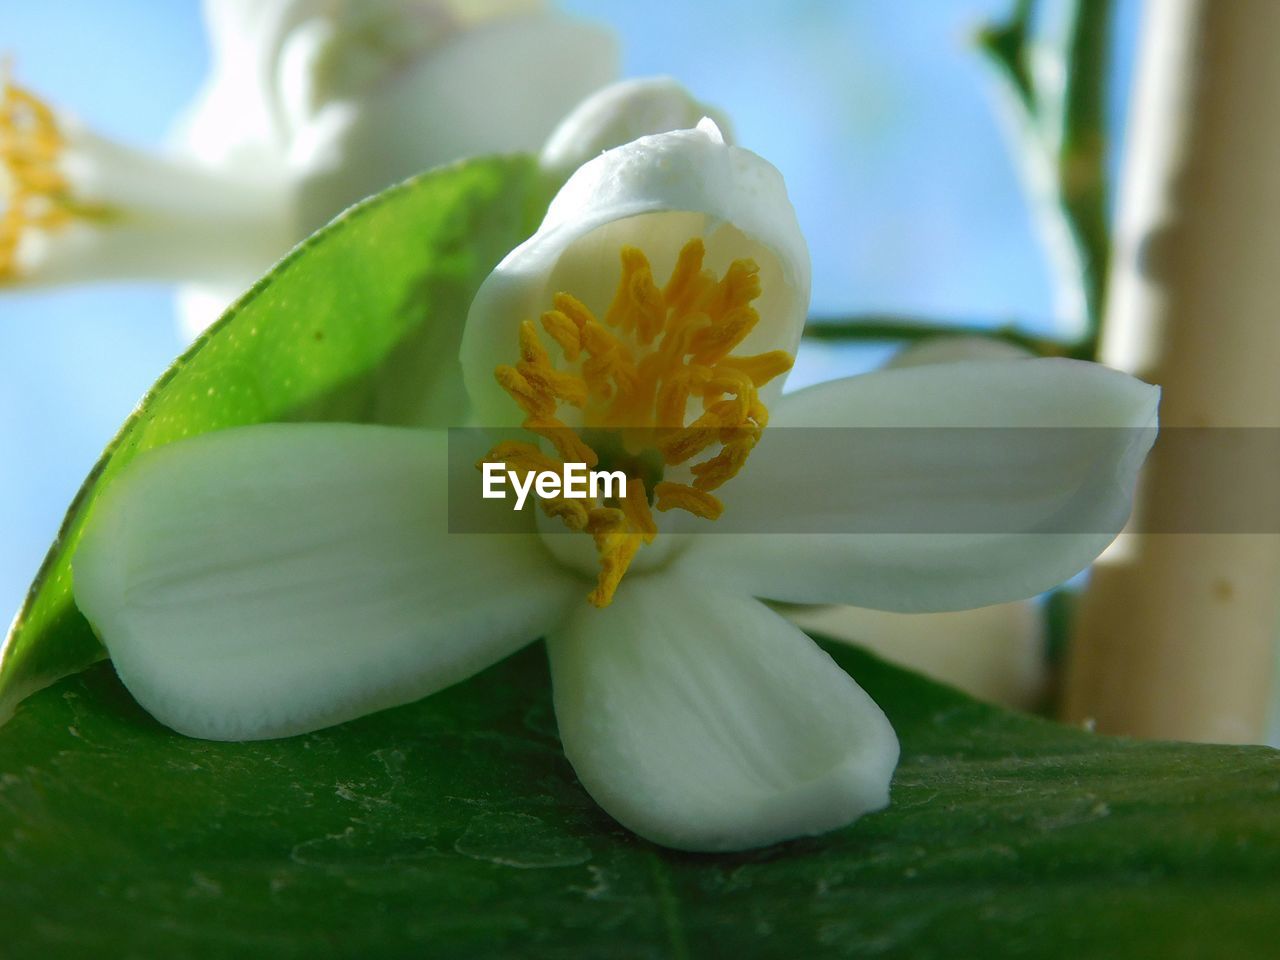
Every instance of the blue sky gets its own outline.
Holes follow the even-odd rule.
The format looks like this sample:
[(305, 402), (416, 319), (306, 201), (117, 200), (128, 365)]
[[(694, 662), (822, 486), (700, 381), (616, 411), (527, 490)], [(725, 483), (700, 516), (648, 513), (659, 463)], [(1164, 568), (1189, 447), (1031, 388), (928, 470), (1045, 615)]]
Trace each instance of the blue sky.
[[(815, 313), (847, 313), (880, 310), (965, 319), (1022, 320), (1043, 327), (1052, 321), (1050, 278), (1012, 165), (988, 76), (969, 44), (976, 26), (1007, 9), (1007, 0), (761, 0), (748, 5), (728, 0), (565, 0), (564, 9), (615, 26), (623, 41), (625, 75), (671, 74), (731, 116), (740, 142), (764, 155), (783, 171), (812, 251)], [(7, 294), (0, 298), (0, 621), (15, 610), (81, 479), (131, 408), (182, 347), (173, 319), (171, 291), (164, 287), (124, 286)], [(196, 0), (64, 0), (43, 5), (0, 0), (0, 50), (11, 52), (21, 82), (108, 135), (137, 145), (158, 145), (202, 78), (207, 59)], [(1113, 126), (1120, 136), (1137, 15), (1137, 0), (1120, 0)], [(802, 357), (797, 372), (807, 380), (837, 375), (860, 361), (846, 351), (812, 350)]]

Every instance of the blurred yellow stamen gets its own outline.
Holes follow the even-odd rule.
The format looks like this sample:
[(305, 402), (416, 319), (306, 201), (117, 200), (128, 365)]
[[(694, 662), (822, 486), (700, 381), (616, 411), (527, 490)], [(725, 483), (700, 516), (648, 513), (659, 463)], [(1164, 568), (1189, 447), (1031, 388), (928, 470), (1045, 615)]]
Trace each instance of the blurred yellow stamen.
[(68, 223), (74, 216), (68, 183), (58, 167), (65, 142), (55, 117), (49, 107), (33, 94), (13, 84), (9, 78), (7, 65), (0, 64), (0, 203), (0, 282), (13, 278), (17, 272), (20, 241), (28, 231), (56, 229)]
[[(593, 536), (600, 564), (596, 586), (587, 599), (598, 607), (607, 606), (641, 545), (651, 543), (659, 532), (651, 511), (679, 509), (704, 519), (718, 519), (724, 507), (711, 492), (742, 470), (769, 417), (756, 390), (789, 369), (793, 358), (783, 350), (743, 357), (730, 354), (753, 330), (761, 318), (751, 305), (761, 294), (759, 269), (751, 259), (733, 260), (720, 279), (704, 268), (705, 246), (698, 237), (685, 244), (664, 287), (656, 285), (648, 258), (636, 247), (622, 247), (620, 281), (602, 320), (571, 293), (557, 293), (539, 323), (574, 370), (558, 369), (530, 321), (521, 322), (519, 341), (520, 362), (495, 369), (496, 380), (526, 414), (523, 426), (553, 445), (561, 460), (544, 455), (534, 444), (500, 443), (484, 458), (518, 472), (562, 468), (565, 462), (583, 462), (591, 469), (601, 462), (628, 475), (625, 494), (610, 501), (543, 499), (543, 512)], [(561, 403), (581, 410), (573, 427), (557, 416)], [(662, 479), (669, 468), (683, 468), (689, 483)], [(690, 422), (687, 409), (691, 400), (700, 399), (703, 411)], [(703, 461), (691, 462), (709, 448), (718, 448)]]

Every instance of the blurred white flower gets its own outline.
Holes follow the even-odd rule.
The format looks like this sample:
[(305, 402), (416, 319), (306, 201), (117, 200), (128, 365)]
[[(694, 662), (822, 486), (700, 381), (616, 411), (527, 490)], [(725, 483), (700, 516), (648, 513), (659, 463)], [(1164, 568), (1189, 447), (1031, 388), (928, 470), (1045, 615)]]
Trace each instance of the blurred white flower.
[(695, 127), (703, 117), (714, 121), (726, 143), (734, 143), (730, 123), (720, 110), (696, 100), (681, 84), (669, 77), (654, 77), (621, 81), (602, 88), (579, 104), (553, 131), (542, 150), (542, 165), (550, 171), (566, 177), (584, 163), (608, 149), (627, 143), (646, 135)]
[(84, 281), (149, 279), (190, 283), (179, 298), (185, 326), (194, 335), (295, 243), (350, 204), (416, 172), (465, 156), (502, 151), (537, 151), (570, 108), (616, 76), (616, 45), (611, 33), (557, 13), (534, 0), (206, 0), (205, 12), (211, 46), (210, 76), (177, 129), (171, 151), (159, 155), (128, 149), (91, 133), (5, 78), (0, 96), (0, 187), (6, 200), (0, 226), (0, 284), (32, 285)]

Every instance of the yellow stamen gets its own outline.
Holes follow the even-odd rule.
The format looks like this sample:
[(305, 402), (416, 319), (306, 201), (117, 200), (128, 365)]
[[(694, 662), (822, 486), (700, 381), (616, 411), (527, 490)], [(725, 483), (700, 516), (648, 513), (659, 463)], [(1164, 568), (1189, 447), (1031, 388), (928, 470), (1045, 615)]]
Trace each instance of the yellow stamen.
[(556, 294), (553, 298), (553, 302), (555, 309), (561, 312), (566, 316), (581, 330), (589, 321), (593, 322), (594, 318), (590, 311), (578, 300), (570, 294), (561, 292)]
[(652, 543), (658, 532), (647, 498), (643, 481), (637, 478), (629, 478), (625, 497), (621, 504), (621, 509), (630, 529), (641, 534), (645, 543)]
[(69, 185), (58, 167), (65, 142), (53, 112), (42, 100), (9, 81), (7, 66), (0, 65), (0, 192), (4, 204), (0, 216), (0, 282), (12, 278), (18, 271), (18, 257), (21, 240), (29, 230), (47, 230), (62, 227), (74, 217)]
[(576, 361), (580, 355), (582, 347), (580, 330), (566, 314), (558, 310), (554, 310), (543, 313), (541, 320), (543, 327), (561, 348), (567, 360)]
[[(624, 494), (607, 500), (551, 498), (542, 502), (543, 511), (592, 536), (600, 562), (597, 583), (588, 600), (607, 607), (641, 546), (653, 542), (659, 531), (652, 512), (677, 509), (714, 521), (724, 506), (712, 493), (742, 470), (769, 417), (757, 389), (789, 369), (793, 358), (783, 350), (738, 358), (730, 354), (760, 322), (752, 303), (761, 295), (760, 270), (751, 259), (734, 260), (719, 279), (703, 267), (707, 251), (701, 238), (685, 244), (664, 287), (656, 285), (648, 258), (634, 246), (620, 249), (620, 278), (602, 320), (573, 294), (558, 292), (539, 324), (574, 370), (559, 369), (540, 339), (537, 325), (527, 320), (520, 325), (518, 364), (495, 369), (496, 380), (525, 413), (524, 428), (548, 441), (561, 458), (558, 462), (533, 444), (501, 443), (485, 458), (521, 472), (559, 468), (569, 461), (621, 470), (628, 476)], [(557, 415), (560, 403), (580, 409), (572, 427)], [(687, 483), (661, 479), (665, 469), (677, 467), (692, 479)], [(689, 401), (699, 397), (703, 412), (686, 423)]]
[(522, 472), (555, 470), (561, 468), (563, 464), (545, 455), (536, 444), (517, 441), (504, 441), (496, 446), (476, 465), (479, 469), (485, 462), (504, 463), (510, 469)]
[(757, 442), (759, 437), (759, 432), (744, 432), (742, 435), (729, 440), (723, 446), (721, 452), (711, 459), (695, 465), (690, 470), (695, 475), (694, 488), (705, 491), (714, 490), (733, 477), (740, 471)]
[(495, 369), (495, 377), (500, 385), (530, 417), (549, 416), (554, 413), (555, 407), (554, 397), (547, 393), (542, 384), (531, 382), (515, 367), (503, 366)]
[(794, 362), (792, 356), (781, 349), (767, 353), (744, 357), (726, 356), (719, 362), (718, 367), (742, 371), (750, 378), (755, 386), (762, 386), (778, 376), (789, 371)]
[(580, 438), (579, 434), (562, 421), (553, 417), (542, 419), (530, 417), (523, 422), (524, 428), (550, 441), (560, 454), (564, 462), (585, 463), (588, 468), (593, 468), (598, 465), (599, 459), (595, 451)]

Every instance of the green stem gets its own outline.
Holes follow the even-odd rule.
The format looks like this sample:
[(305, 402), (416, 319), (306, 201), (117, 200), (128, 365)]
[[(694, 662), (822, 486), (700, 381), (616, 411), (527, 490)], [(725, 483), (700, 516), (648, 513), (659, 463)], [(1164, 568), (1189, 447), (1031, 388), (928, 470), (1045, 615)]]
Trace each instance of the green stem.
[(1106, 119), (1106, 88), (1113, 0), (1077, 0), (1069, 37), (1064, 104), (1063, 133), (1058, 154), (1058, 189), (1068, 225), (1081, 256), (1091, 335), (1096, 337), (1101, 324), (1107, 286), (1111, 243), (1108, 214)]
[[(1072, 0), (1062, 45), (1040, 46), (1031, 34), (1040, 0), (1017, 0), (1009, 18), (982, 31), (977, 40), (1020, 112), (1022, 160), (1039, 189), (1040, 213), (1050, 221), (1050, 229), (1070, 247), (1059, 269), (1061, 282), (1076, 287), (1084, 312), (1085, 340), (1096, 348), (1106, 295), (1110, 249), (1107, 188), (1106, 92), (1113, 0)], [(1032, 51), (1059, 58), (1064, 84), (1060, 97), (1038, 89), (1031, 65)]]

